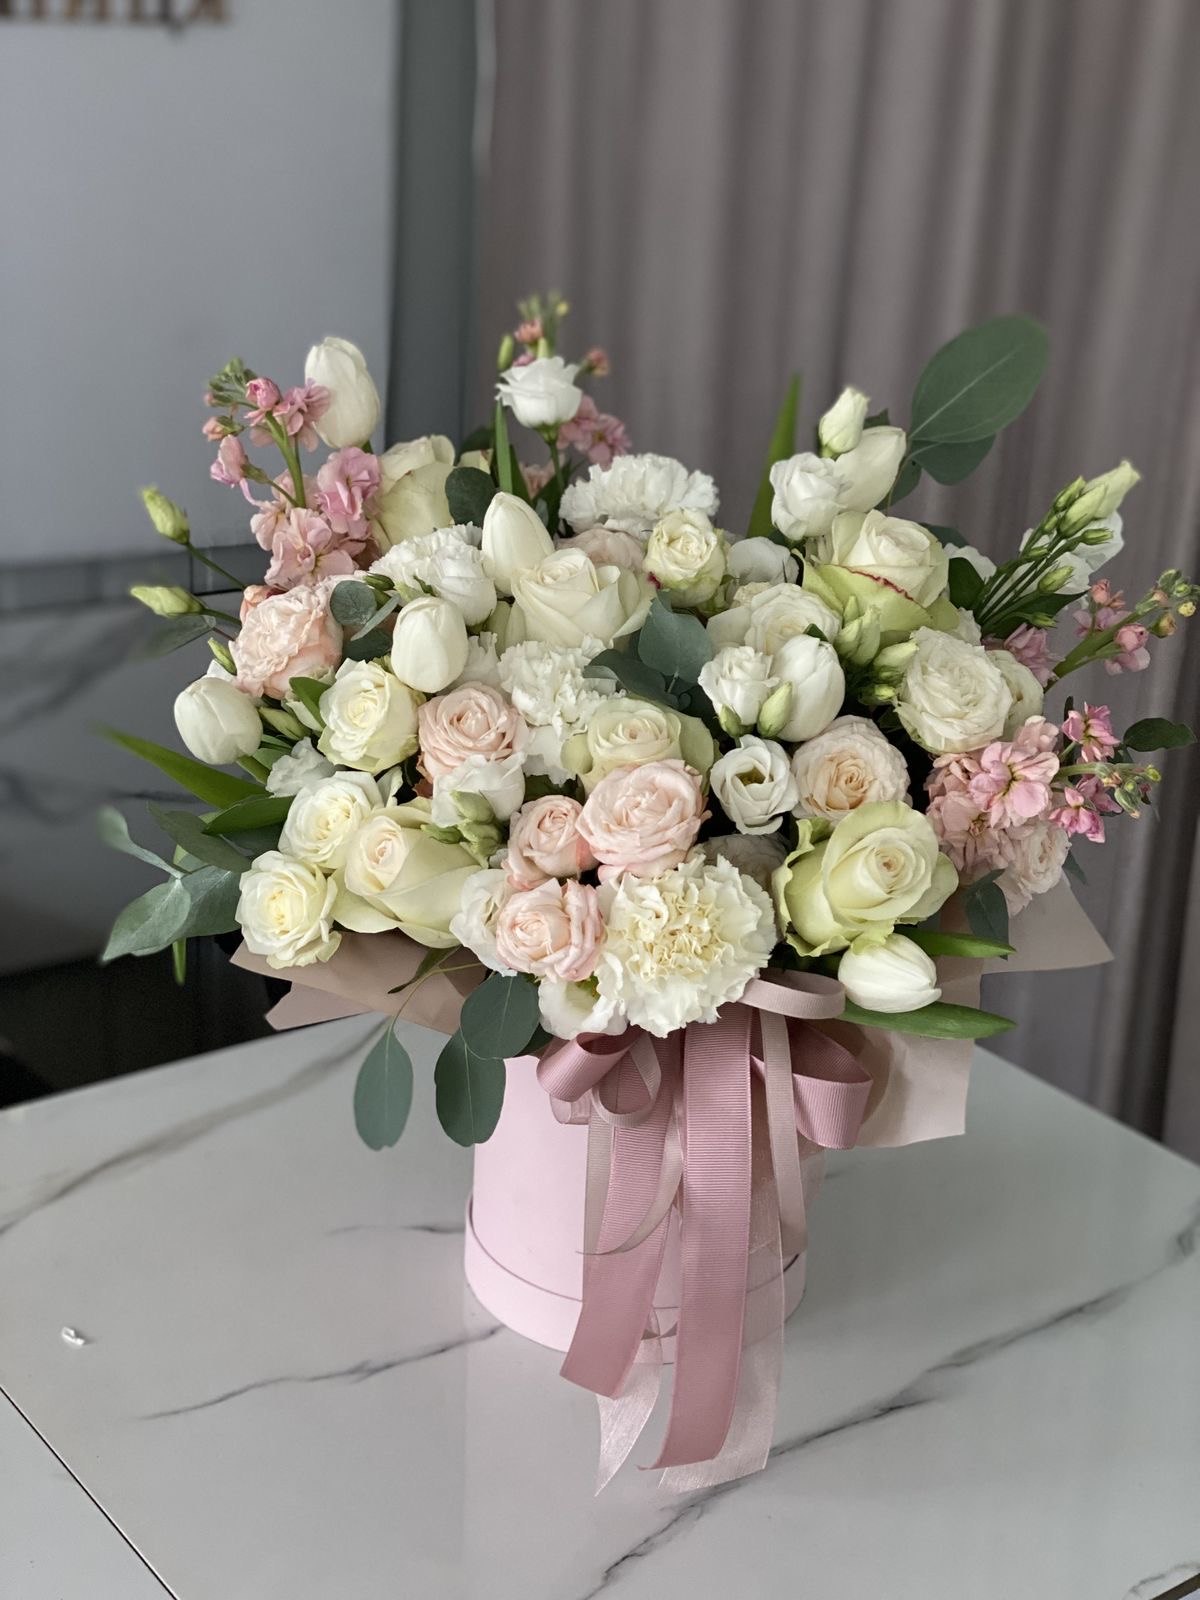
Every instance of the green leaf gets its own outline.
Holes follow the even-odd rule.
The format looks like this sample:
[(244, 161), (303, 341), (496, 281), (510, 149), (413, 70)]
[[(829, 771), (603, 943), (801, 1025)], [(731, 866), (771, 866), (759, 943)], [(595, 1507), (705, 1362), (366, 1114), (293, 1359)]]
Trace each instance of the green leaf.
[(488, 507), (496, 492), (496, 486), (489, 475), (477, 468), (457, 466), (448, 475), (444, 486), (451, 517), (456, 524), (470, 524), (481, 526)]
[(260, 793), (237, 802), (209, 819), (203, 825), (205, 834), (223, 836), (281, 824), (286, 819), (293, 797)]
[(968, 542), (959, 531), (950, 526), (928, 523), (924, 525), (944, 546), (960, 548), (966, 546)]
[(130, 836), (125, 818), (114, 806), (100, 807), (97, 817), (99, 838), (108, 847), (131, 856), (159, 869), (170, 876), (178, 875), (176, 869), (157, 854), (137, 844)]
[(1146, 752), (1184, 747), (1195, 742), (1195, 735), (1190, 728), (1183, 724), (1160, 718), (1147, 718), (1134, 723), (1127, 731), (1122, 742), (1131, 750)]
[(435, 1069), (435, 1099), (438, 1118), (445, 1131), (456, 1143), (467, 1147), (487, 1141), (494, 1130), (502, 1108), (506, 1077), (505, 1060), (479, 1054), (459, 1031), (454, 1034), (440, 1053)]
[(773, 528), (772, 515), (773, 490), (770, 481), (770, 470), (775, 463), (794, 455), (800, 390), (800, 374), (792, 377), (776, 420), (769, 445), (761, 482), (753, 506), (747, 529), (747, 537), (768, 536)]
[(995, 879), (1000, 874), (996, 873), (977, 881), (968, 888), (964, 897), (964, 907), (969, 925), (977, 937), (1008, 944), (1009, 920), (1007, 902)]
[(221, 838), (208, 835), (205, 831), (205, 819), (192, 812), (164, 809), (151, 802), (149, 809), (151, 817), (164, 832), (190, 855), (203, 863), (239, 874), (247, 868), (249, 861), (243, 854)]
[(584, 667), (584, 677), (611, 676), (633, 695), (674, 707), (674, 700), (667, 695), (666, 682), (662, 675), (633, 655), (612, 649), (601, 652)]
[(240, 874), (206, 864), (179, 881), (188, 899), (188, 912), (182, 927), (174, 937), (201, 937), (234, 931), (237, 927), (236, 910), (240, 894)]
[(846, 1001), (842, 1019), (862, 1026), (931, 1038), (974, 1039), (996, 1035), (1013, 1027), (1015, 1022), (1000, 1015), (964, 1006), (939, 1001), (910, 1012), (890, 1013), (872, 1011)]
[(922, 372), (913, 397), (910, 437), (917, 443), (963, 444), (989, 438), (1018, 416), (1032, 399), (1046, 362), (1048, 343), (1043, 327), (1024, 316), (1000, 316), (967, 331), (940, 348)]
[(332, 591), (329, 603), (331, 612), (336, 621), (347, 629), (358, 629), (370, 621), (377, 609), (377, 599), (375, 591), (370, 585), (359, 581), (339, 582)]
[(240, 799), (263, 794), (262, 786), (222, 772), (156, 743), (110, 728), (100, 728), (102, 734), (123, 748), (149, 762), (205, 803), (221, 807), (230, 806)]
[(948, 593), (952, 604), (962, 609), (970, 610), (979, 599), (985, 586), (985, 579), (968, 560), (960, 557), (956, 557), (949, 560), (949, 580)]
[(917, 445), (912, 453), (927, 473), (943, 486), (957, 484), (971, 474), (987, 455), (994, 442), (995, 434), (963, 443)]
[(712, 640), (698, 619), (685, 613), (672, 611), (657, 593), (638, 637), (638, 656), (644, 664), (662, 673), (668, 681), (668, 690), (673, 689), (675, 679), (692, 686), (698, 682), (700, 670), (713, 656)]
[(363, 1061), (356, 1080), (353, 1098), (355, 1125), (360, 1138), (370, 1148), (377, 1151), (395, 1145), (403, 1132), (410, 1112), (413, 1092), (413, 1069), (410, 1056), (395, 1034), (395, 1018), (389, 1019), (386, 1027)]
[(177, 987), (183, 987), (186, 983), (188, 942), (186, 938), (180, 938), (172, 942), (172, 960), (173, 978)]
[(212, 631), (212, 621), (206, 614), (190, 614), (165, 620), (136, 652), (141, 659), (162, 657), (207, 635)]
[(916, 489), (921, 477), (921, 464), (910, 456), (904, 463), (892, 489), (885, 498), (885, 505), (889, 507), (904, 499)]
[(495, 445), (493, 461), (497, 484), (501, 492), (514, 493), (514, 481), (513, 458), (510, 451), (505, 413), (502, 402), (497, 399), (494, 415), (494, 433)]
[(504, 1058), (520, 1055), (538, 1024), (539, 1011), (536, 985), (523, 977), (493, 973), (466, 998), (460, 1018), (460, 1032), (475, 1051), (490, 1056)]
[(331, 685), (309, 677), (298, 676), (289, 680), (290, 695), (301, 704), (317, 722), (324, 726), (324, 721), (319, 709), (321, 697)]
[(904, 927), (897, 930), (932, 957), (945, 956), (985, 959), (995, 957), (1006, 957), (1013, 953), (1014, 947), (1006, 942), (964, 934), (946, 933), (929, 929)]
[(180, 877), (175, 877), (157, 885), (124, 908), (115, 921), (107, 943), (100, 957), (101, 965), (127, 955), (144, 956), (161, 950), (181, 936), (187, 921), (190, 905), (188, 894)]
[(369, 661), (389, 652), (393, 643), (391, 634), (386, 630), (373, 628), (365, 634), (343, 641), (343, 658), (358, 661)]
[(457, 455), (460, 461), (466, 454), (478, 451), (492, 451), (494, 440), (494, 433), (491, 424), (485, 424), (473, 429), (462, 441)]

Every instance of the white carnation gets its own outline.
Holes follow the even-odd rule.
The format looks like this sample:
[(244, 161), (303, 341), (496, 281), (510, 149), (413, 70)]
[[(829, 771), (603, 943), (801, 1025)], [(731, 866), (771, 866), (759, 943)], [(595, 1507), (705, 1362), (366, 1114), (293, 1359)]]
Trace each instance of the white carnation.
[(658, 522), (670, 511), (681, 509), (696, 510), (714, 518), (718, 507), (718, 496), (712, 478), (700, 472), (690, 472), (673, 458), (652, 454), (618, 456), (608, 467), (591, 466), (587, 478), (567, 487), (561, 502), (562, 517), (578, 532), (600, 526), (622, 529), (645, 540)]
[(549, 726), (564, 737), (584, 725), (601, 703), (615, 692), (616, 686), (612, 679), (584, 677), (584, 668), (603, 648), (598, 640), (588, 639), (579, 647), (566, 647), (532, 640), (508, 647), (499, 661), (499, 683), (530, 728)]
[(467, 626), (476, 626), (483, 622), (495, 607), (497, 598), (495, 586), (484, 570), (483, 558), (478, 546), (481, 532), (471, 525), (455, 525), (394, 545), (372, 564), (370, 571), (385, 574), (395, 586), (413, 589), (426, 588), (439, 597), (452, 601), (460, 610)]
[(1001, 736), (1014, 699), (1002, 673), (985, 650), (933, 629), (921, 628), (912, 636), (917, 648), (900, 687), (896, 707), (903, 725), (915, 741), (933, 754), (959, 753), (978, 749)]

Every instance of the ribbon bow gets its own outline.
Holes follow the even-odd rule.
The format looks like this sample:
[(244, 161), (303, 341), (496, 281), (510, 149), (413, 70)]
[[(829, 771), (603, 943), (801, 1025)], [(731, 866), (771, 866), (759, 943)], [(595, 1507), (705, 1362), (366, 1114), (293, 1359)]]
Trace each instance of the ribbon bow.
[(673, 1210), (678, 1212), (680, 1233), (680, 1286), (674, 1384), (668, 1428), (657, 1461), (668, 1487), (690, 1490), (761, 1469), (769, 1453), (777, 1399), (784, 1313), (783, 1264), (807, 1246), (805, 1165), (822, 1150), (854, 1145), (872, 1081), (850, 1052), (812, 1024), (842, 1012), (841, 984), (816, 974), (779, 973), (751, 980), (739, 1001), (721, 1008), (716, 1021), (656, 1040), (634, 1027), (618, 1037), (585, 1036), (549, 1049), (536, 1070), (560, 1120), (589, 1125), (582, 1311), (561, 1374), (597, 1394), (602, 1420), (600, 1488), (624, 1461), (649, 1417), (658, 1391), (662, 1337), (654, 1305)]

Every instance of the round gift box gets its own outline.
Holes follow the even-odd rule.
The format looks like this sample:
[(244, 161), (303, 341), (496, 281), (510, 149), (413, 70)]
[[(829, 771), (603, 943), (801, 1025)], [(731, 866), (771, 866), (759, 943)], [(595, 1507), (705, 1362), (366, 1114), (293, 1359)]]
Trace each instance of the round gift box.
[[(581, 1303), (586, 1175), (587, 1127), (559, 1124), (535, 1074), (537, 1058), (525, 1057), (509, 1062), (504, 1108), (492, 1138), (475, 1148), (473, 1191), (466, 1210), (465, 1271), (468, 1286), (485, 1309), (512, 1330), (550, 1348), (565, 1352), (573, 1335)], [(676, 1218), (673, 1214), (655, 1302), (662, 1328), (674, 1328), (679, 1298), (679, 1254)], [(785, 1269), (785, 1311), (790, 1317), (804, 1292), (805, 1258), (801, 1253)], [(673, 1359), (673, 1337), (664, 1338), (664, 1360)]]

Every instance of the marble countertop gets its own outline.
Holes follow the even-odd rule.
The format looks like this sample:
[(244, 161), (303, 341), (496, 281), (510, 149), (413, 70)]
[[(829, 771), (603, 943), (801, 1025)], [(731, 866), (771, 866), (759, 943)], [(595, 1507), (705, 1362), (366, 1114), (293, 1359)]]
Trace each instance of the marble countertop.
[(419, 1082), (411, 1124), (399, 1147), (375, 1156), (356, 1141), (349, 1102), (354, 1070), (375, 1023), (353, 1018), (14, 1109), (0, 1117), (0, 1337), (0, 1594), (11, 1600), (138, 1600), (163, 1591), (182, 1600), (539, 1600), (794, 1595), (803, 1600), (1148, 1600), (1200, 1571), (1200, 1171), (981, 1051), (976, 1061), (967, 1137), (917, 1149), (838, 1156), (815, 1212), (807, 1298), (790, 1325), (774, 1456), (766, 1473), (716, 1491), (671, 1499), (631, 1466), (594, 1499), (596, 1421), (592, 1397), (557, 1379), (558, 1357), (497, 1327), (463, 1287), (460, 1262), (469, 1159), (436, 1130), (431, 1101), (435, 1036), (406, 1028)]

